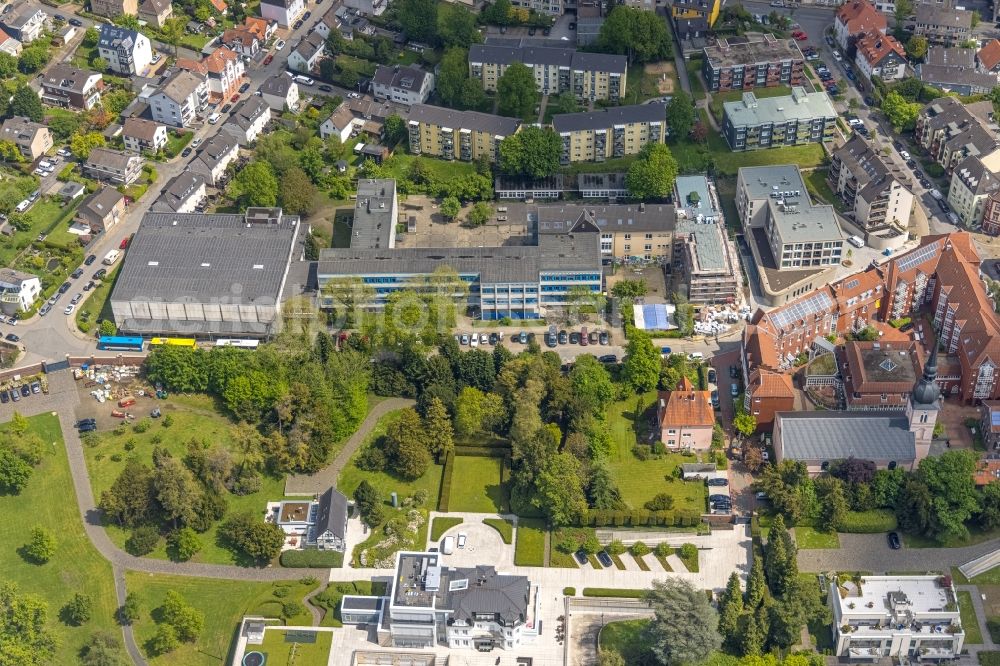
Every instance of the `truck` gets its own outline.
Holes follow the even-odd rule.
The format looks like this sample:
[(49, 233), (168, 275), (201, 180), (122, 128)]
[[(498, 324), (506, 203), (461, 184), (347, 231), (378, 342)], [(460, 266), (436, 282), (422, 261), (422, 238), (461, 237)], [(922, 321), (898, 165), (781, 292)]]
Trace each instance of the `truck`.
[(110, 250), (105, 256), (102, 261), (103, 264), (108, 266), (112, 265), (117, 262), (121, 254), (120, 250)]
[(443, 540), (441, 552), (446, 555), (449, 555), (453, 553), (455, 544), (455, 537), (449, 536)]

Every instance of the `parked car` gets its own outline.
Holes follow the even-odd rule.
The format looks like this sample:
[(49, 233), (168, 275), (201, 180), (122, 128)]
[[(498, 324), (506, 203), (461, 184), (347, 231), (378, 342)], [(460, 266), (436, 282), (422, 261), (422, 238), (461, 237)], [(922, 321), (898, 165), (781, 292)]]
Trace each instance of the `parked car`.
[(899, 536), (897, 532), (891, 532), (887, 534), (887, 539), (889, 547), (894, 550), (897, 550), (901, 548), (901, 542)]
[(20, 387), (20, 392), (23, 397), (27, 397), (31, 395), (31, 390), (29, 384), (25, 384)]
[(494, 345), (495, 345), (499, 342), (499, 338), (498, 334), (495, 332), (489, 335), (489, 344)]
[(75, 305), (76, 304), (83, 298), (83, 294), (81, 293), (76, 293), (71, 300), (71, 304)]
[(40, 382), (36, 381), (31, 383), (31, 389), (32, 393), (37, 394), (41, 393), (41, 387)]
[(128, 246), (129, 241), (129, 237), (125, 237), (127, 238), (123, 238), (119, 245), (119, 250), (125, 250)]
[(69, 24), (74, 26), (77, 27), (81, 27), (84, 25), (83, 24), (79, 19), (75, 18), (71, 18), (68, 22)]
[(586, 552), (582, 550), (577, 550), (574, 555), (578, 563), (582, 566), (586, 565), (588, 562), (588, 557)]
[(64, 314), (66, 315), (70, 315), (74, 312), (76, 305), (71, 303), (71, 304), (67, 305), (65, 309), (64, 310)]
[(739, 394), (739, 385), (735, 382), (731, 384), (731, 396), (736, 398)]
[(713, 368), (709, 368), (707, 372), (707, 378), (709, 383), (713, 384), (717, 383), (717, 371)]
[(487, 334), (484, 333), (479, 336), (481, 345), (487, 345), (489, 342), (489, 338)]
[(85, 271), (81, 268), (77, 268), (71, 275), (72, 279), (77, 279), (81, 277)]
[(729, 366), (729, 373), (730, 377), (734, 379), (738, 377), (738, 368), (736, 365), (733, 365)]
[(569, 344), (576, 345), (580, 344), (580, 336), (579, 332), (574, 331), (569, 334)]
[(618, 357), (613, 354), (607, 354), (599, 357), (598, 356), (598, 360), (603, 363), (614, 364), (618, 362)]
[(614, 564), (610, 556), (607, 552), (602, 550), (597, 554), (597, 558), (601, 564), (605, 567), (610, 567)]
[(467, 540), (467, 534), (463, 532), (459, 532), (457, 540), (457, 545), (460, 549), (465, 547)]
[(7, 391), (0, 391), (0, 403), (5, 404), (6, 404), (10, 401), (10, 397)]
[(11, 342), (15, 343), (19, 342), (20, 338), (16, 334), (12, 333), (8, 333), (5, 337), (5, 339)]
[(558, 333), (558, 344), (568, 344), (569, 338), (567, 331), (561, 329)]
[(10, 389), (9, 394), (11, 399), (15, 402), (19, 401), (20, 399), (20, 394), (17, 389)]
[(96, 424), (87, 424), (79, 428), (79, 432), (82, 433), (91, 432), (96, 430)]
[(85, 265), (88, 266), (92, 264), (96, 261), (96, 255), (92, 254), (85, 259)]
[(580, 334), (579, 343), (582, 346), (587, 346), (589, 343), (589, 335), (586, 327), (583, 327)]
[(263, 61), (263, 65), (265, 66), (270, 64), (273, 60), (273, 54), (268, 54)]
[(303, 24), (303, 20), (299, 18), (293, 25), (293, 31), (295, 31), (301, 28)]
[(67, 292), (71, 286), (71, 282), (65, 282), (59, 287), (58, 292), (59, 294), (63, 294)]
[(599, 335), (597, 331), (591, 331), (588, 335), (588, 339), (589, 343), (593, 345), (597, 345), (599, 341)]
[(720, 477), (716, 477), (708, 480), (707, 483), (708, 486), (717, 487), (724, 487), (728, 486), (728, 480)]
[(527, 344), (528, 340), (528, 336), (526, 332), (525, 331), (521, 331), (518, 335), (518, 342), (521, 344)]
[(609, 335), (607, 331), (601, 331), (599, 335), (599, 345), (608, 345), (610, 340)]
[(714, 409), (717, 410), (721, 409), (719, 394), (718, 390), (712, 390), (711, 395), (711, 401)]
[(325, 84), (323, 84), (317, 87), (321, 91), (329, 93), (334, 91), (332, 90), (334, 90), (332, 86)]
[(244, 83), (244, 84), (240, 86), (239, 91), (240, 93), (244, 93), (248, 91), (250, 87), (250, 83)]
[(47, 315), (49, 311), (50, 311), (52, 306), (48, 303), (44, 305), (39, 309), (39, 316), (43, 316)]
[(95, 285), (94, 281), (92, 280), (86, 284), (83, 288), (84, 291), (88, 291), (92, 289)]
[(460, 344), (463, 345), (468, 345), (470, 342), (470, 338), (468, 334), (462, 334), (460, 338)]
[(285, 40), (283, 40), (279, 39), (275, 44), (275, 49), (276, 51), (280, 51), (284, 48), (286, 44)]

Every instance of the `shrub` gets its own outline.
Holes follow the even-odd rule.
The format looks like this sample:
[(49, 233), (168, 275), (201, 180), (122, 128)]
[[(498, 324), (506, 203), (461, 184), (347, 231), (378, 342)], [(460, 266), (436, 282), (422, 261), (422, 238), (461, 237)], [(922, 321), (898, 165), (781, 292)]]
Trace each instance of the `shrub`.
[(509, 545), (513, 540), (513, 526), (511, 522), (505, 519), (493, 518), (483, 519), (483, 523), (495, 529), (501, 536), (504, 543)]
[(649, 553), (650, 551), (649, 547), (641, 541), (637, 541), (631, 546), (630, 550), (633, 555), (637, 557), (641, 557)]
[(576, 594), (576, 588), (574, 587), (564, 587), (563, 592), (564, 596), (575, 596)]
[(134, 450), (137, 444), (135, 438), (130, 438), (124, 443), (123, 447), (125, 451), (130, 451)]
[(152, 424), (151, 419), (147, 418), (143, 418), (137, 422), (133, 426), (133, 431), (136, 433), (143, 433), (149, 430)]
[(174, 421), (172, 415), (167, 414), (163, 419), (161, 423), (164, 428), (168, 428), (172, 426)]
[(444, 512), (448, 511), (450, 500), (450, 496), (454, 466), (454, 452), (449, 450), (445, 463), (445, 469), (442, 478), (438, 506), (438, 510)]
[(307, 613), (305, 606), (299, 601), (292, 600), (282, 603), (282, 616), (286, 621), (297, 616)]
[(897, 520), (895, 514), (889, 510), (877, 509), (863, 512), (848, 511), (838, 526), (839, 531), (850, 533), (879, 533), (891, 531), (897, 529)]
[(25, 547), (25, 554), (33, 561), (39, 563), (47, 563), (56, 552), (56, 543), (54, 535), (47, 529), (41, 526), (36, 525), (30, 532), (31, 539)]
[(283, 567), (292, 568), (342, 568), (344, 554), (340, 552), (314, 549), (305, 550), (287, 550), (281, 553), (280, 562)]
[(588, 587), (582, 589), (582, 595), (586, 597), (626, 598), (643, 598), (647, 591), (642, 589), (610, 588), (594, 588)]
[(286, 586), (279, 586), (274, 589), (273, 594), (276, 598), (283, 598), (289, 595), (291, 592), (290, 588)]
[(637, 460), (641, 461), (645, 461), (649, 459), (651, 455), (651, 451), (650, 447), (643, 445), (638, 445), (633, 448), (633, 453)]
[(367, 446), (361, 451), (356, 460), (356, 466), (363, 471), (376, 472), (380, 472), (385, 470), (388, 464), (388, 460), (383, 450), (375, 446)]
[(151, 526), (140, 526), (134, 530), (125, 543), (125, 547), (128, 552), (136, 556), (144, 556), (155, 550), (160, 540), (160, 536), (157, 530)]
[(675, 501), (673, 496), (667, 493), (658, 493), (652, 500), (645, 502), (645, 508), (651, 511), (660, 511), (669, 510), (673, 508)]
[(62, 615), (64, 620), (69, 624), (76, 626), (83, 624), (89, 621), (92, 615), (93, 602), (89, 596), (77, 592), (66, 605), (62, 609)]
[(671, 554), (672, 549), (667, 542), (661, 542), (655, 546), (654, 550), (655, 554), (659, 557), (665, 557)]
[(605, 549), (610, 555), (619, 555), (623, 554), (626, 550), (626, 548), (622, 541), (618, 539), (614, 539), (608, 544)]

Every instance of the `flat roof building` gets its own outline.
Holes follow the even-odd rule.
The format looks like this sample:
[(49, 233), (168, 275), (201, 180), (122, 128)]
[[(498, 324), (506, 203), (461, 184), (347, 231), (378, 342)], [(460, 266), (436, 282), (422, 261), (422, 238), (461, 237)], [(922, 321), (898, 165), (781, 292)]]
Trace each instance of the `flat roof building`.
[(725, 230), (725, 221), (719, 207), (715, 190), (706, 177), (699, 176), (680, 176), (676, 179), (674, 200), (678, 207), (674, 246), (674, 265), (682, 270), (677, 275), (686, 283), (687, 297), (691, 304), (731, 303), (738, 300), (740, 289), (740, 272), (734, 248), (728, 240)]
[(266, 337), (275, 334), (280, 326), (280, 304), (300, 223), (296, 216), (284, 216), (280, 209), (249, 208), (244, 215), (234, 214), (146, 213), (132, 240), (110, 298), (116, 326), (123, 332), (147, 334), (180, 334), (199, 337), (222, 336)]
[(724, 103), (723, 132), (732, 151), (740, 151), (791, 145), (823, 142), (832, 139), (835, 131), (837, 114), (826, 92), (807, 92), (801, 87), (793, 87), (791, 95), (758, 99), (753, 92), (744, 92), (742, 100)]
[(703, 49), (703, 61), (702, 72), (710, 91), (745, 90), (782, 85), (801, 86), (806, 80), (804, 69), (805, 60), (795, 41), (791, 39), (779, 39), (769, 33), (748, 33), (741, 36), (733, 36), (717, 40)]

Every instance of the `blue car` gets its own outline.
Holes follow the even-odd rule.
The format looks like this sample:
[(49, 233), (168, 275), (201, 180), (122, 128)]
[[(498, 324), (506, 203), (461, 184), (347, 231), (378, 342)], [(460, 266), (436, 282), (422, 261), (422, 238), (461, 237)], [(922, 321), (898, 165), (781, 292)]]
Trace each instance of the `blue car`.
[(836, 86), (830, 86), (832, 87), (828, 88), (827, 92), (834, 95), (839, 93), (839, 88)]

